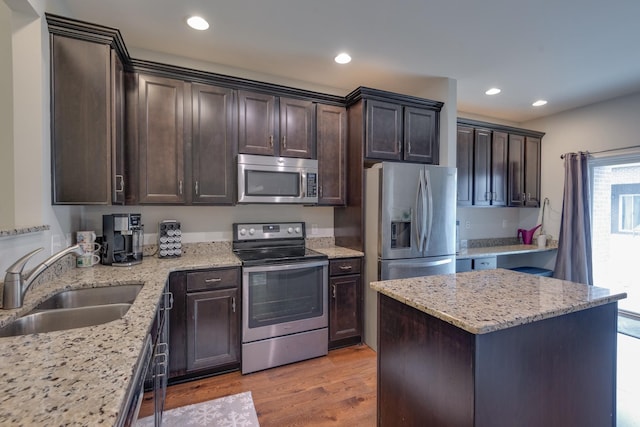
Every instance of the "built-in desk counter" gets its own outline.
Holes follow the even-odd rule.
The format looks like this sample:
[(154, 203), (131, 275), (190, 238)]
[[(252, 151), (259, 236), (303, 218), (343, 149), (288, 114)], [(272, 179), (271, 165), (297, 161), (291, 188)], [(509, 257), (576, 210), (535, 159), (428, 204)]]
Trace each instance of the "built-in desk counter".
[(615, 426), (617, 302), (627, 294), (561, 280), (497, 269), (456, 274), (374, 282), (370, 286), (379, 292), (378, 349), (378, 425), (535, 426)]

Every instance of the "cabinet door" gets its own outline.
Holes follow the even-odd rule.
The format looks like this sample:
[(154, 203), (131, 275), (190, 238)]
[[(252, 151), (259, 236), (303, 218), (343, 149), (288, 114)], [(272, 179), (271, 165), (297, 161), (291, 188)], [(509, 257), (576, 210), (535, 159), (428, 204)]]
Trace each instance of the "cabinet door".
[(491, 184), (491, 131), (486, 129), (475, 129), (474, 136), (474, 161), (473, 165), (474, 171), (474, 205), (479, 206), (490, 206), (492, 197)]
[(235, 197), (235, 188), (236, 180), (234, 162), (234, 149), (236, 145), (235, 92), (231, 89), (192, 83), (192, 204), (233, 204)]
[(138, 138), (139, 149), (140, 203), (164, 203), (181, 204), (185, 202), (184, 189), (184, 138), (183, 129), (185, 85), (183, 81), (161, 77), (140, 75), (138, 82), (138, 101), (139, 105), (138, 116), (139, 121)]
[(121, 60), (113, 49), (111, 52), (112, 100), (112, 109), (111, 114), (112, 118), (111, 129), (113, 142), (112, 147), (112, 204), (125, 204), (125, 178), (124, 131), (125, 119), (124, 115), (125, 111), (124, 104), (125, 88), (124, 69)]
[(182, 376), (186, 374), (187, 364), (187, 333), (186, 329), (187, 325), (186, 302), (187, 288), (185, 272), (172, 272), (169, 277), (169, 289), (173, 297), (173, 306), (169, 313), (169, 351), (170, 355), (169, 362), (169, 377), (172, 378)]
[(508, 205), (516, 207), (524, 206), (524, 187), (523, 183), (524, 173), (524, 136), (521, 135), (509, 134), (508, 149), (508, 156), (509, 160), (508, 165)]
[(111, 200), (112, 169), (111, 164), (112, 137), (111, 120), (111, 65), (110, 46), (56, 35), (51, 35), (51, 98), (52, 110), (51, 119), (52, 147), (52, 204), (109, 204)]
[(319, 192), (318, 205), (328, 205), (343, 206), (346, 202), (346, 181), (345, 177), (346, 171), (346, 108), (319, 104), (317, 108), (317, 136), (316, 140), (318, 157), (319, 181)]
[(403, 160), (431, 164), (438, 164), (439, 158), (439, 139), (437, 134), (439, 127), (437, 122), (438, 114), (434, 111), (421, 108), (409, 107), (404, 107), (404, 151)]
[(284, 157), (307, 158), (315, 158), (314, 118), (315, 116), (315, 104), (311, 101), (283, 98), (279, 99), (280, 106), (279, 110), (280, 122), (279, 134), (280, 133), (279, 155)]
[(401, 160), (402, 156), (401, 149), (403, 136), (402, 115), (402, 106), (397, 104), (373, 100), (366, 100), (366, 118), (365, 157), (372, 159), (388, 160)]
[(494, 206), (506, 206), (507, 202), (507, 181), (508, 137), (507, 133), (494, 131), (492, 136), (491, 145), (491, 184), (492, 200), (491, 204)]
[(474, 153), (473, 149), (474, 129), (470, 127), (462, 126), (458, 126), (457, 131), (456, 155), (457, 177), (457, 203), (461, 206), (471, 206), (473, 202), (473, 159)]
[(330, 308), (329, 338), (330, 342), (361, 335), (362, 328), (361, 317), (361, 275), (334, 276), (330, 280)]
[(238, 328), (239, 310), (238, 288), (225, 289), (187, 294), (186, 300), (187, 306), (187, 372), (232, 363), (238, 362), (240, 345)]
[(525, 196), (524, 204), (528, 207), (536, 207), (540, 206), (540, 168), (541, 142), (540, 138), (530, 137), (525, 137), (524, 165), (524, 190)]
[(245, 91), (238, 91), (238, 111), (239, 129), (238, 152), (244, 154), (275, 155), (275, 148), (274, 141), (278, 141), (278, 136), (276, 132), (276, 116), (275, 112), (276, 102), (276, 98), (270, 95)]

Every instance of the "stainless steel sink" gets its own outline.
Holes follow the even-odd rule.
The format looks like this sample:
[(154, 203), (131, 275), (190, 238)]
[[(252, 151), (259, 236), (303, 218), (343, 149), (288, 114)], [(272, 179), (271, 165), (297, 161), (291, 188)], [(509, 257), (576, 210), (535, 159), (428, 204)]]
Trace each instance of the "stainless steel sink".
[(0, 329), (0, 337), (6, 337), (38, 333), (42, 333), (98, 325), (122, 318), (127, 312), (132, 304), (120, 303), (71, 308), (64, 308), (32, 312), (17, 319), (4, 327)]
[(77, 289), (64, 291), (53, 295), (35, 307), (34, 310), (43, 310), (73, 308), (111, 304), (132, 304), (143, 286), (142, 284), (133, 284), (129, 285), (119, 285), (103, 287)]

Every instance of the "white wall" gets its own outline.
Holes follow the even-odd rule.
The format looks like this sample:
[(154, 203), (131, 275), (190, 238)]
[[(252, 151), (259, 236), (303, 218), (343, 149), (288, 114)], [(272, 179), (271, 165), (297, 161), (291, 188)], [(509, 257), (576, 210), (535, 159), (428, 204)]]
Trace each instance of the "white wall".
[(13, 201), (7, 201), (15, 208), (14, 227), (24, 227), (46, 224), (50, 226), (50, 230), (26, 235), (0, 238), (0, 272), (2, 272), (20, 256), (39, 247), (44, 247), (44, 251), (34, 257), (31, 266), (67, 245), (65, 238), (68, 229), (71, 212), (79, 208), (60, 207), (52, 208), (50, 199), (51, 177), (50, 169), (49, 50), (48, 33), (44, 17), (44, 4), (36, 0), (6, 0), (3, 6), (8, 6), (10, 11), (11, 45), (13, 54), (9, 57), (12, 68), (12, 81), (13, 101), (12, 105), (13, 149), (13, 183), (15, 190)]
[(572, 110), (549, 117), (525, 123), (521, 126), (546, 132), (542, 142), (542, 176), (541, 185), (543, 198), (548, 197), (550, 201), (549, 215), (545, 214), (546, 230), (556, 238), (558, 238), (562, 205), (564, 174), (563, 160), (560, 159), (560, 155), (567, 152), (588, 151), (597, 151), (640, 144), (640, 92), (634, 94)]
[(0, 59), (0, 104), (0, 150), (1, 154), (0, 159), (0, 228), (11, 228), (14, 223), (14, 214), (13, 203), (14, 197), (13, 176), (14, 172), (13, 151), (13, 97), (12, 59), (11, 11), (4, 2), (0, 2)]

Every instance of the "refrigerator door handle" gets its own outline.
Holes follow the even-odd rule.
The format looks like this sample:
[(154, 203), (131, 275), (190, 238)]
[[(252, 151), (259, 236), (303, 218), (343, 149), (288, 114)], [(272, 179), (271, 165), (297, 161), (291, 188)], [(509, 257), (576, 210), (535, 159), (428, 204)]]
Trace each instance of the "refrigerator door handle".
[(419, 175), (417, 202), (416, 203), (420, 208), (416, 207), (416, 224), (420, 224), (417, 228), (418, 234), (418, 250), (422, 253), (424, 249), (424, 245), (427, 222), (425, 208), (426, 210), (426, 197), (425, 188), (426, 186), (424, 174), (424, 170), (420, 170)]
[(394, 267), (431, 267), (443, 265), (451, 263), (454, 260), (451, 258), (435, 261), (427, 261), (418, 263), (412, 262), (410, 263), (394, 262)]
[(421, 195), (422, 191), (422, 175), (420, 174), (419, 176), (414, 210), (415, 214), (414, 215), (413, 221), (415, 225), (416, 239), (418, 246), (418, 250), (422, 253), (422, 239), (421, 220), (422, 216), (420, 207), (422, 199)]
[(425, 239), (424, 251), (426, 252), (429, 247), (433, 221), (433, 199), (431, 181), (429, 170), (424, 170), (424, 178), (426, 191), (424, 196), (425, 200), (424, 204), (426, 213), (426, 223), (424, 232), (426, 235)]

